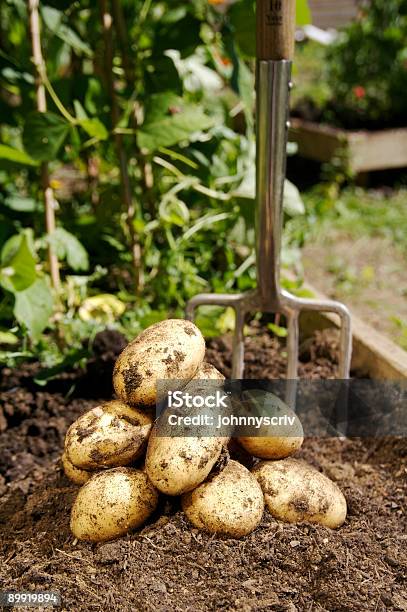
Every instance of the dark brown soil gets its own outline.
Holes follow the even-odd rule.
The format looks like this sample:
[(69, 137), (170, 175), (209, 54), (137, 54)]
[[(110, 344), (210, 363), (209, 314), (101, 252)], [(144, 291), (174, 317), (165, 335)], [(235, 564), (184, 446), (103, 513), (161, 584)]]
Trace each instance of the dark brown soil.
[[(277, 379), (284, 378), (286, 374), (286, 358), (284, 347), (277, 338), (262, 328), (256, 328), (255, 322), (251, 324), (245, 343), (245, 364), (244, 377), (251, 379)], [(338, 352), (338, 338), (336, 330), (328, 329), (321, 332), (316, 331), (313, 337), (306, 340), (300, 345), (298, 374), (301, 378), (316, 379), (328, 379), (336, 377)], [(228, 379), (231, 375), (232, 351), (232, 338), (228, 336), (207, 340), (207, 360), (220, 370)]]
[[(254, 533), (241, 540), (227, 539), (199, 532), (188, 524), (175, 499), (163, 498), (158, 512), (143, 530), (107, 544), (92, 545), (75, 542), (69, 530), (69, 512), (77, 490), (61, 472), (59, 457), (66, 429), (78, 415), (98, 403), (98, 399), (66, 398), (60, 393), (35, 389), (26, 368), (20, 372), (3, 371), (1, 402), (5, 408), (7, 430), (0, 434), (0, 589), (59, 590), (65, 610), (184, 611), (212, 610), (331, 611), (360, 611), (407, 610), (405, 582), (407, 567), (406, 503), (407, 445), (405, 440), (364, 440), (314, 439), (306, 441), (300, 455), (337, 481), (347, 497), (349, 512), (345, 525), (337, 531), (306, 524), (297, 526), (277, 522), (265, 511), (262, 523)], [(248, 341), (248, 375), (258, 378), (281, 376), (284, 359), (275, 341), (264, 333)], [(331, 340), (321, 337), (302, 347), (302, 375), (332, 377), (335, 358)], [(209, 342), (208, 358), (226, 372), (230, 366), (229, 339)]]

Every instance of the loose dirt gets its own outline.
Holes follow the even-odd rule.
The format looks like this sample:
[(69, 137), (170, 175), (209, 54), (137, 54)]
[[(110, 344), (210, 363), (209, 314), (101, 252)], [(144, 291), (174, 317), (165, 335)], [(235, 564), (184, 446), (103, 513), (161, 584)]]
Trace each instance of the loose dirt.
[[(76, 542), (69, 531), (69, 514), (77, 489), (63, 475), (59, 459), (66, 429), (77, 416), (109, 396), (103, 386), (95, 385), (93, 398), (88, 387), (86, 398), (77, 395), (84, 384), (83, 376), (77, 391), (67, 399), (54, 380), (52, 391), (36, 388), (32, 381), (34, 365), (17, 372), (2, 369), (1, 400), (4, 432), (0, 434), (0, 589), (55, 590), (60, 592), (64, 610), (177, 611), (231, 610), (248, 611), (269, 610), (278, 612), (313, 611), (407, 610), (405, 582), (407, 567), (406, 503), (407, 445), (405, 440), (393, 439), (371, 440), (308, 439), (299, 455), (337, 481), (347, 497), (349, 512), (345, 525), (337, 531), (307, 524), (296, 526), (275, 521), (266, 511), (260, 526), (248, 537), (237, 540), (208, 535), (190, 527), (176, 499), (162, 498), (159, 509), (143, 530), (106, 544), (92, 545)], [(282, 376), (285, 352), (272, 337), (262, 331), (249, 339), (247, 348), (248, 364), (246, 375), (256, 379)], [(331, 377), (336, 369), (332, 339), (318, 337), (302, 349), (301, 374), (310, 377)], [(224, 338), (209, 342), (208, 359), (227, 374), (230, 367), (230, 339)], [(106, 348), (111, 357), (102, 360), (106, 377), (110, 358), (110, 374), (117, 349)]]

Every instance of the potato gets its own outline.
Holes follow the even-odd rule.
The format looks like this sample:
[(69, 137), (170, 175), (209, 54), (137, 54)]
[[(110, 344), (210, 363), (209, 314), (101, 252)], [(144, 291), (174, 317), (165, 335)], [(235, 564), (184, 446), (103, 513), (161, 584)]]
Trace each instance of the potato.
[[(216, 436), (209, 436), (208, 432), (215, 433), (212, 426), (204, 426), (203, 435), (190, 436), (191, 430), (188, 426), (179, 425), (179, 431), (185, 430), (185, 435), (175, 436), (164, 436), (165, 432), (168, 425), (164, 425), (164, 429), (159, 432), (160, 423), (155, 425), (148, 444), (146, 459), (146, 469), (149, 477), (157, 489), (169, 495), (179, 495), (192, 489), (205, 480), (221, 454), (223, 445), (227, 442), (227, 438)], [(224, 376), (209, 364), (204, 362), (199, 368), (195, 375), (183, 390), (193, 396), (211, 393), (223, 387)], [(206, 408), (198, 409), (184, 407), (173, 413), (184, 416), (211, 415), (211, 411), (216, 417), (219, 410)], [(199, 434), (199, 424), (193, 432)]]
[(291, 455), (297, 451), (302, 445), (304, 437), (302, 425), (298, 417), (294, 411), (287, 406), (273, 412), (270, 416), (279, 418), (284, 415), (295, 420), (292, 426), (284, 423), (273, 426), (262, 425), (257, 431), (259, 435), (253, 436), (240, 436), (237, 440), (247, 452), (256, 457), (263, 459), (282, 459)]
[(145, 473), (137, 469), (121, 467), (103, 471), (96, 474), (81, 488), (77, 496), (72, 509), (70, 526), (74, 536), (80, 540), (95, 542), (110, 540), (123, 535), (143, 524), (156, 508), (158, 501), (158, 493), (148, 479)]
[(91, 410), (80, 417), (69, 427), (65, 440), (65, 452), (68, 459), (75, 467), (90, 470), (94, 469), (127, 465), (140, 457), (145, 447), (152, 425), (152, 417), (117, 400), (113, 400)]
[(226, 378), (215, 367), (207, 362), (203, 362), (197, 371), (193, 379), (200, 380), (218, 380), (222, 381)]
[[(193, 396), (199, 396), (206, 397), (214, 394), (218, 391), (223, 393), (225, 377), (213, 366), (207, 362), (203, 362), (195, 375), (184, 388), (182, 392), (191, 394)], [(206, 406), (199, 410), (200, 414), (207, 414), (213, 416), (217, 421), (217, 416), (219, 412), (219, 408)], [(191, 415), (196, 414), (197, 410), (193, 408), (191, 409)], [(186, 406), (185, 408), (186, 412), (188, 409)]]
[(204, 358), (205, 350), (204, 338), (199, 330), (192, 322), (179, 319), (169, 319), (151, 326), (145, 330), (125, 348), (116, 361), (113, 377), (114, 390), (120, 399), (139, 408), (152, 406), (156, 403), (157, 395), (156, 384), (158, 380), (180, 380), (185, 381), (181, 388), (194, 377)]
[(304, 462), (293, 458), (288, 458), (280, 461), (260, 462), (253, 468), (252, 473), (257, 479), (264, 493), (266, 503), (270, 512), (274, 517), (283, 521), (293, 523), (306, 521), (312, 523), (317, 523), (332, 528), (336, 528), (342, 525), (346, 518), (347, 508), (345, 497), (336, 484), (332, 482), (329, 478)]
[(222, 471), (201, 484), (193, 491), (182, 496), (182, 507), (186, 515), (194, 526), (210, 532), (223, 534), (238, 538), (251, 533), (260, 523), (264, 508), (264, 498), (260, 487), (251, 473), (238, 462), (231, 460)]
[(157, 435), (157, 426), (154, 426), (148, 444), (145, 465), (147, 474), (151, 481), (158, 490), (168, 495), (179, 495), (193, 489), (205, 480), (221, 454), (225, 439), (220, 437), (211, 437), (163, 436)]
[(62, 455), (61, 460), (64, 472), (68, 479), (72, 481), (74, 484), (81, 485), (85, 484), (89, 480), (92, 475), (92, 473), (82, 469), (78, 468), (71, 463), (67, 456), (65, 452)]

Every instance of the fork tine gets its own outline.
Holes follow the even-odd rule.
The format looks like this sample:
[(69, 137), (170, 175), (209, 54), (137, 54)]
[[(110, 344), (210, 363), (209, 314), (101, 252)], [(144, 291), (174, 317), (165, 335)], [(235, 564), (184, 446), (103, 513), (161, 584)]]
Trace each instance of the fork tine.
[(287, 352), (288, 356), (287, 371), (287, 379), (293, 379), (297, 378), (298, 370), (299, 338), (299, 326), (298, 322), (299, 312), (298, 310), (292, 310), (287, 316), (288, 321), (287, 340)]
[(287, 360), (286, 387), (285, 400), (287, 405), (294, 410), (296, 405), (297, 384), (298, 368), (299, 340), (299, 310), (290, 310), (287, 314)]
[(334, 313), (340, 317), (340, 336), (339, 357), (338, 376), (341, 380), (349, 378), (351, 360), (352, 348), (351, 317), (350, 313), (347, 307), (340, 302), (332, 300), (309, 299), (296, 297), (283, 289), (282, 293), (283, 301), (286, 309), (289, 313), (290, 309), (299, 311), (304, 310), (326, 312), (330, 312)]
[(232, 368), (232, 379), (242, 379), (244, 370), (244, 334), (245, 314), (240, 304), (237, 304), (235, 308), (235, 327), (233, 339)]

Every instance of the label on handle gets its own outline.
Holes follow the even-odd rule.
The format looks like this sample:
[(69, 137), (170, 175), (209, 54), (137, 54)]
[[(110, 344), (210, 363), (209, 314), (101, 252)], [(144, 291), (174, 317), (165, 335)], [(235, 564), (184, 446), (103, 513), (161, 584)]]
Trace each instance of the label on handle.
[(266, 24), (269, 26), (283, 26), (283, 13), (282, 8), (283, 4), (282, 0), (268, 0), (268, 8), (266, 14)]

